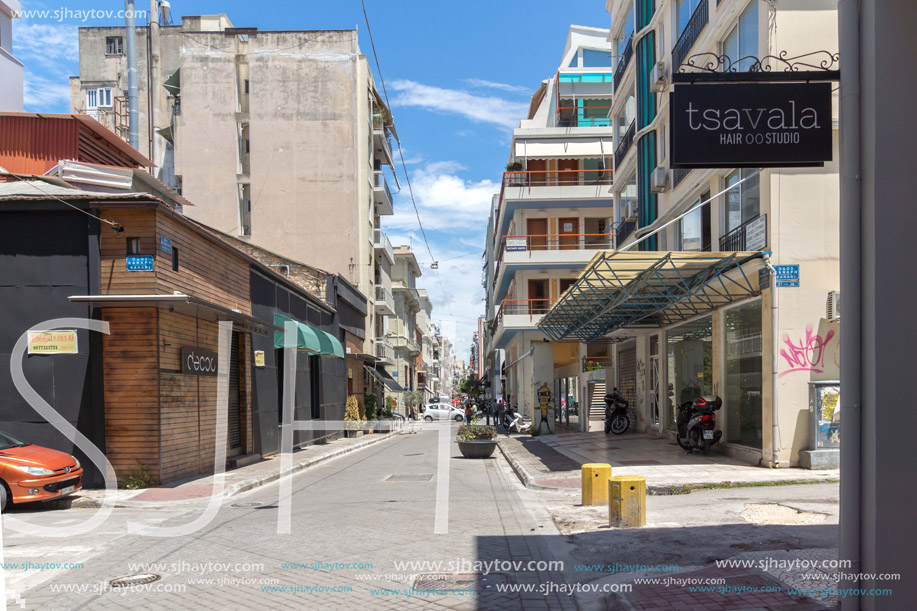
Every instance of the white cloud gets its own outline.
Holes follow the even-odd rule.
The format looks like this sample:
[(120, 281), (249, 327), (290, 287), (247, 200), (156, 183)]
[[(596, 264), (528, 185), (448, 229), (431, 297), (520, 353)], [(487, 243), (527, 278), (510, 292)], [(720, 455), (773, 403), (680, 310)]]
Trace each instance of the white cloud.
[(68, 73), (67, 65), (71, 64), (75, 65), (78, 59), (79, 50), (78, 39), (78, 28), (74, 25), (35, 23), (25, 22), (15, 24), (15, 53), (26, 65), (33, 64), (38, 64), (61, 73)]
[(27, 111), (61, 111), (62, 106), (69, 110), (70, 92), (68, 81), (64, 78), (62, 83), (60, 77), (51, 80), (35, 74), (28, 70), (24, 70), (23, 79), (24, 106)]
[(533, 92), (528, 87), (512, 85), (475, 78), (471, 78), (464, 81), (472, 87), (477, 88), (490, 88), (515, 93), (528, 94)]
[(529, 104), (507, 100), (497, 97), (481, 96), (458, 90), (430, 86), (408, 80), (397, 80), (392, 83), (392, 87), (398, 94), (393, 100), (393, 106), (415, 106), (429, 110), (461, 115), (473, 121), (481, 123), (490, 123), (506, 129), (511, 129), (518, 125), (519, 117), (527, 115)]
[[(492, 196), (499, 191), (499, 184), (493, 180), (467, 181), (456, 174), (465, 168), (459, 163), (447, 162), (431, 162), (412, 172), (412, 183), (414, 195), (424, 227), (427, 231), (436, 230), (463, 231), (473, 234), (480, 233), (486, 225), (492, 203)], [(395, 199), (395, 215), (384, 220), (384, 225), (388, 228), (412, 231), (418, 230), (417, 220), (406, 183), (402, 185), (402, 189)]]

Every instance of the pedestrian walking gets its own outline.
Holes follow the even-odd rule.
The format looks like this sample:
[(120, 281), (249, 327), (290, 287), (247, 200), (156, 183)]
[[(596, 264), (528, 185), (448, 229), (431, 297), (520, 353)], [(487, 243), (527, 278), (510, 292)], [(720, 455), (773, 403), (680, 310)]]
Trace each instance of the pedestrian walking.
[(491, 417), (493, 409), (493, 402), (490, 400), (488, 400), (485, 405), (484, 411), (486, 420), (486, 424), (489, 426), (491, 422)]
[(472, 409), (470, 401), (469, 402), (466, 406), (465, 411), (465, 420), (466, 424), (470, 424), (471, 420), (472, 413)]

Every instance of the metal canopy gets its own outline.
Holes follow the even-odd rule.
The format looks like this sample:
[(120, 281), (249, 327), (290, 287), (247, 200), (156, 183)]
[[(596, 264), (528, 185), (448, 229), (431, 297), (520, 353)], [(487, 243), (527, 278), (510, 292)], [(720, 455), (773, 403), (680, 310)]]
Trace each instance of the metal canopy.
[(741, 265), (762, 256), (762, 252), (602, 252), (597, 254), (580, 275), (575, 284), (568, 289), (537, 326), (553, 340), (572, 339), (589, 342), (622, 328), (658, 328), (707, 312), (741, 299), (759, 294), (756, 278), (750, 279)]

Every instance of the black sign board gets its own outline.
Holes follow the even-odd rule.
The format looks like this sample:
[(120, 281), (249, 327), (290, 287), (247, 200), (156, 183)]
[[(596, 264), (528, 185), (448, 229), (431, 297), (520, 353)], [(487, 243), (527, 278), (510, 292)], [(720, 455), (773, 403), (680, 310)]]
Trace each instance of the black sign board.
[(216, 376), (218, 368), (218, 355), (214, 352), (195, 347), (181, 347), (181, 370), (182, 374), (196, 375), (201, 376)]
[(832, 125), (831, 83), (741, 83), (677, 84), (670, 100), (672, 168), (713, 168), (821, 166), (832, 158)]

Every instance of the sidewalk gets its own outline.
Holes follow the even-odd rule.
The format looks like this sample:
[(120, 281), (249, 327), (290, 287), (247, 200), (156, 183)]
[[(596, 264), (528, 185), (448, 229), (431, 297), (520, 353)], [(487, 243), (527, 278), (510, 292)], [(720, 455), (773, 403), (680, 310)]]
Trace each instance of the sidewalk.
[(670, 494), (680, 487), (730, 483), (735, 484), (769, 484), (792, 482), (802, 483), (838, 480), (839, 470), (810, 470), (798, 468), (771, 469), (751, 465), (721, 454), (706, 456), (696, 453), (689, 455), (673, 441), (644, 434), (605, 435), (602, 431), (587, 433), (562, 431), (557, 434), (536, 437), (520, 436), (499, 438), (499, 448), (526, 487), (541, 489), (579, 489), (581, 485), (581, 465), (585, 463), (607, 463), (611, 465), (613, 475), (640, 475), (646, 477), (648, 494)]
[[(116, 507), (136, 507), (151, 508), (172, 506), (176, 504), (206, 501), (213, 495), (228, 498), (277, 480), (281, 477), (281, 455), (273, 455), (250, 465), (225, 472), (223, 486), (215, 488), (213, 475), (189, 479), (168, 486), (138, 490), (128, 490), (120, 489), (115, 492)], [(367, 435), (357, 438), (342, 438), (323, 444), (310, 445), (293, 452), (291, 473), (295, 473), (331, 459), (395, 437), (397, 431)], [(107, 491), (103, 490), (82, 490), (74, 495), (71, 507), (82, 508), (100, 508)]]

